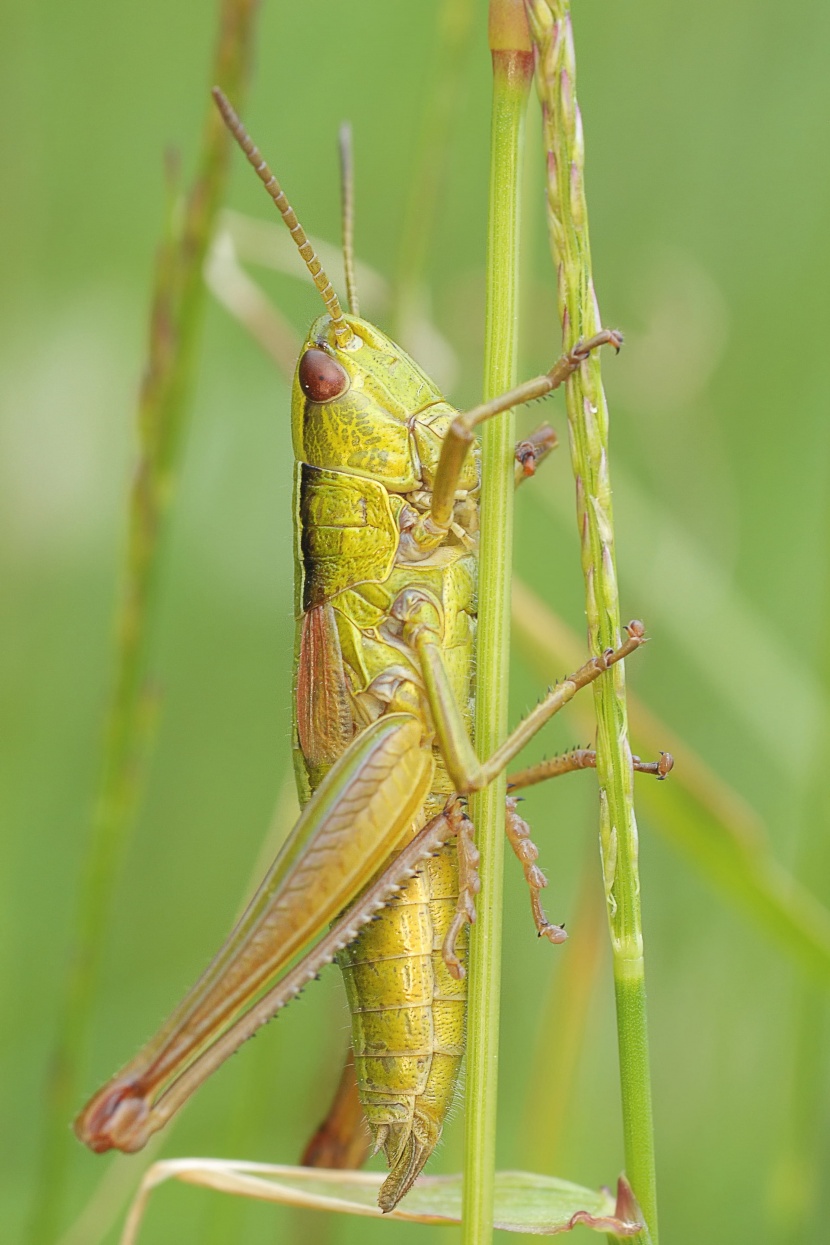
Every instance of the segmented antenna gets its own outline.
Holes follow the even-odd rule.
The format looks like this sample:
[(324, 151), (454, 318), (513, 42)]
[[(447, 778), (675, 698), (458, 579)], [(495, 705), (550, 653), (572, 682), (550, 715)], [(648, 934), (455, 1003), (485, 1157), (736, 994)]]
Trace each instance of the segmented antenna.
[(256, 147), (229, 101), (219, 87), (213, 87), (212, 94), (224, 121), (262, 182), (284, 220), (295, 243), (321, 295), (331, 318), (337, 344), (341, 348), (348, 347), (354, 340), (354, 333), (344, 318), (339, 300), (315, 252), (276, 178)]
[(351, 125), (345, 121), (341, 126), (339, 136), (341, 175), (343, 255), (347, 297), (350, 313), (355, 316), (359, 316), (359, 304), (357, 291), (354, 255), (354, 182), (352, 136)]

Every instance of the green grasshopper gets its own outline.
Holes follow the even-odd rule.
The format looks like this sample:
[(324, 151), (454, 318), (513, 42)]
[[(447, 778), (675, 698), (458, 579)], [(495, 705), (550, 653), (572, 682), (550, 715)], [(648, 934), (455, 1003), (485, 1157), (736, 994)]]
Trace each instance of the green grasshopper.
[[(358, 313), (354, 291), (349, 192), (344, 227), (349, 314), (341, 304), (278, 182), (219, 89), (213, 92), (222, 116), (281, 213), (327, 309), (309, 328), (295, 372), (291, 404), (296, 469), (294, 498), (297, 630), (294, 693), (294, 757), (302, 814), (258, 891), (214, 961), (154, 1038), (88, 1104), (75, 1122), (78, 1136), (95, 1151), (140, 1149), (210, 1073), (333, 957), (341, 966), (352, 1016), (353, 1055), (330, 1118), (308, 1154), (318, 1164), (335, 1165), (363, 1159), (345, 1136), (356, 1123), (355, 1088), (375, 1142), (391, 1169), (377, 1199), (382, 1210), (391, 1210), (411, 1187), (438, 1142), (456, 1087), (465, 1040), (465, 948), (478, 886), (473, 830), (459, 797), (486, 787), (573, 694), (644, 643), (643, 624), (631, 622), (623, 645), (592, 659), (549, 692), (492, 756), (480, 761), (472, 740), (476, 604), (479, 461), (474, 431), (485, 419), (555, 390), (597, 346), (621, 346), (621, 336), (610, 330), (572, 348), (551, 371), (465, 413), (458, 413), (404, 351)], [(556, 944), (565, 930), (547, 921), (538, 896), (547, 881), (535, 863), (538, 853), (510, 795), (506, 831), (527, 876), (537, 932)], [(511, 790), (595, 762), (592, 753), (578, 751), (516, 775)], [(545, 426), (517, 448), (517, 479), (526, 477), (554, 442)], [(637, 767), (664, 777), (671, 759)]]

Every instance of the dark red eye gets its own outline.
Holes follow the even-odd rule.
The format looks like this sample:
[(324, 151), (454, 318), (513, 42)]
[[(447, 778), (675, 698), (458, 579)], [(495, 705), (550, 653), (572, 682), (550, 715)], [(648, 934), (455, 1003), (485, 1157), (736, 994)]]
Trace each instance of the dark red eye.
[(312, 401), (318, 403), (328, 402), (342, 395), (349, 388), (349, 377), (341, 365), (329, 355), (320, 349), (309, 348), (299, 362), (299, 380), (303, 393)]

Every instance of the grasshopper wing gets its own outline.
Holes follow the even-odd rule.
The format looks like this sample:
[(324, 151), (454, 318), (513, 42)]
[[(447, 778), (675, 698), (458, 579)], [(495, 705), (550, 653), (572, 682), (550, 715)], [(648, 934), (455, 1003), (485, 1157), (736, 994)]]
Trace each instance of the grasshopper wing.
[(112, 1147), (128, 1151), (140, 1149), (169, 1116), (169, 1111), (154, 1112), (155, 1103), (197, 1058), (204, 1056), (242, 1012), (249, 1008), (275, 978), (359, 894), (417, 821), (432, 777), (432, 753), (421, 722), (411, 714), (397, 713), (382, 717), (357, 736), (321, 783), (239, 922), (209, 967), (155, 1037), (87, 1104), (74, 1125), (79, 1138), (99, 1153)]

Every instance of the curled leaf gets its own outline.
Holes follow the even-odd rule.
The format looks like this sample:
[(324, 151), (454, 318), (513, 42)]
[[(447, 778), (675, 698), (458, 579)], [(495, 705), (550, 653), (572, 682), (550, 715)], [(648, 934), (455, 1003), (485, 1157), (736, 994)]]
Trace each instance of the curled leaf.
[[(400, 1205), (383, 1216), (377, 1205), (377, 1195), (384, 1178), (382, 1173), (349, 1172), (223, 1160), (190, 1158), (161, 1161), (148, 1169), (127, 1220), (121, 1245), (135, 1245), (146, 1203), (153, 1188), (171, 1178), (235, 1195), (312, 1209), (422, 1223), (461, 1223), (462, 1175), (421, 1177)], [(617, 1203), (608, 1190), (594, 1191), (554, 1177), (519, 1171), (496, 1172), (494, 1226), (502, 1230), (528, 1234), (553, 1235), (567, 1232), (580, 1225), (624, 1239), (635, 1237), (642, 1231), (642, 1223), (622, 1216), (637, 1208), (620, 1185)]]

